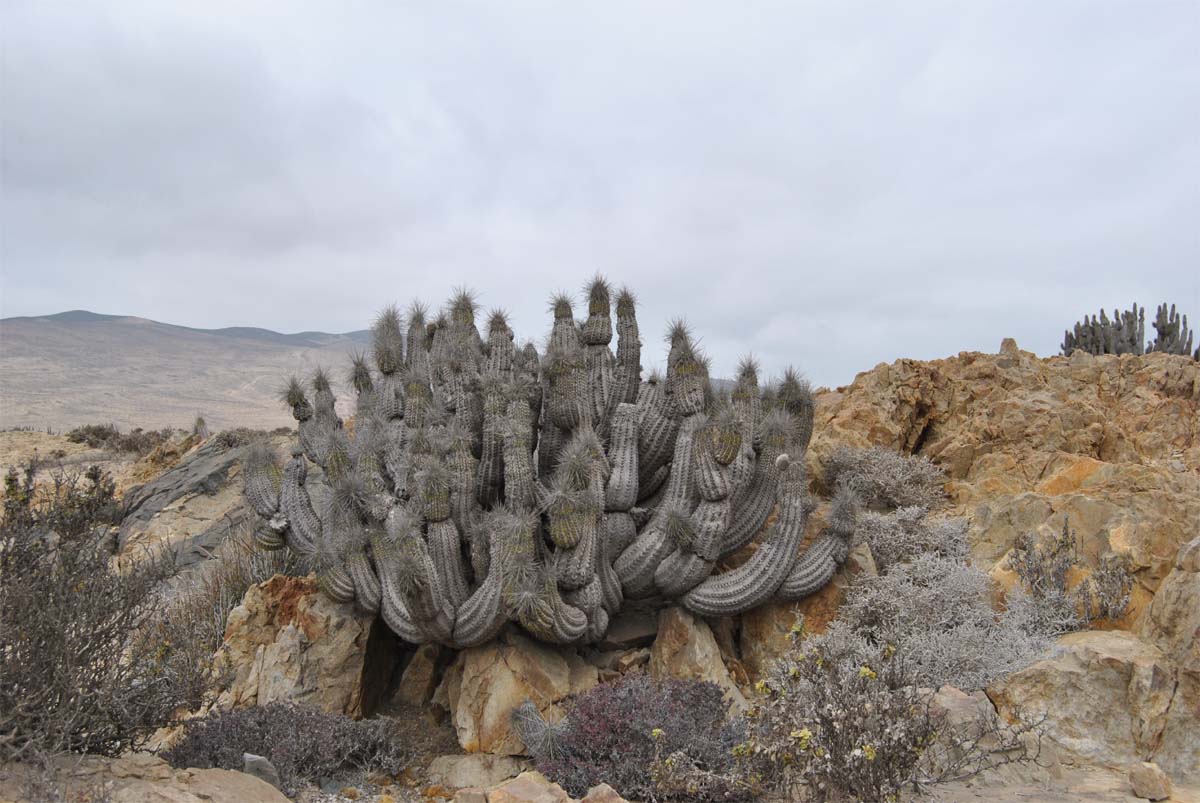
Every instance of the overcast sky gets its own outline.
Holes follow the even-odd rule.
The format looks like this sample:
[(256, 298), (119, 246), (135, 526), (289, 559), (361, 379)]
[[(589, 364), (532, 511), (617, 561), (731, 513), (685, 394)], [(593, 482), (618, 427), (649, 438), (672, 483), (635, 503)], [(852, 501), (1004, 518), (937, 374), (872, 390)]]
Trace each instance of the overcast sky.
[(444, 2), (164, 2), (80, 3), (9, 0), (0, 5), (2, 155), (0, 316), (33, 315), (82, 308), (202, 327), (257, 325), (284, 331), (363, 329), (380, 306), (417, 297), (436, 304), (461, 283), (513, 314), (518, 335), (540, 338), (550, 326), (545, 300), (556, 288), (577, 291), (596, 270), (638, 291), (648, 366), (656, 362), (666, 318), (684, 315), (702, 337), (718, 375), (729, 376), (739, 354), (753, 350), (772, 371), (794, 363), (818, 384), (841, 385), (878, 362), (996, 350), (1006, 335), (1042, 355), (1056, 352), (1064, 327), (1097, 307), (1175, 300), (1200, 322), (1200, 3), (1043, 0), (988, 2)]

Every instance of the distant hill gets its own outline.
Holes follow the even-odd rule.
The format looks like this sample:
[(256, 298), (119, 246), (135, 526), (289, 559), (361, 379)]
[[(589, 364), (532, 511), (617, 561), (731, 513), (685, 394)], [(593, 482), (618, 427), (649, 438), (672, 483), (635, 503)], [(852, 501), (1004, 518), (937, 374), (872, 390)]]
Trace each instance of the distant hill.
[(0, 429), (22, 426), (60, 430), (84, 423), (114, 423), (121, 427), (189, 427), (198, 413), (215, 429), (237, 426), (270, 427), (294, 424), (288, 411), (276, 400), (276, 392), (289, 373), (307, 374), (319, 365), (330, 368), (335, 378), (342, 378), (348, 367), (348, 355), (369, 346), (369, 331), (335, 334), (321, 332), (281, 333), (254, 327), (232, 327), (208, 330), (168, 324), (136, 317), (73, 310), (48, 316), (0, 318)]

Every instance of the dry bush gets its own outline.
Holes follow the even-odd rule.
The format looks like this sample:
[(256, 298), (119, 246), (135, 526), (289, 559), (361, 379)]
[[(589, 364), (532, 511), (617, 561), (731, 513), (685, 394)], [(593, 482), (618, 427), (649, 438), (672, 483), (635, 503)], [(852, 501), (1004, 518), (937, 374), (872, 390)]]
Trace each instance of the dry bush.
[(830, 489), (842, 484), (849, 484), (857, 493), (863, 503), (877, 509), (883, 509), (918, 506), (931, 510), (943, 501), (945, 476), (941, 469), (926, 457), (903, 455), (883, 447), (858, 448), (840, 446), (824, 460), (823, 468), (825, 483)]
[(793, 799), (882, 801), (896, 799), (901, 792), (964, 778), (1001, 764), (1036, 760), (1040, 740), (1026, 738), (1029, 726), (1009, 728), (995, 719), (952, 725), (933, 708), (933, 691), (921, 687), (905, 653), (890, 646), (878, 647), (844, 629), (805, 639), (801, 628), (795, 630), (792, 650), (758, 686), (761, 695), (747, 717), (747, 738), (733, 749), (741, 763), (739, 772), (763, 794)]
[(130, 452), (141, 456), (145, 456), (162, 444), (170, 440), (175, 434), (173, 430), (165, 428), (160, 430), (146, 430), (136, 428), (123, 435), (114, 424), (92, 424), (74, 428), (67, 432), (65, 437), (72, 442), (86, 445), (92, 448), (101, 449), (113, 452)]
[(226, 449), (235, 448), (268, 438), (272, 434), (264, 430), (241, 427), (228, 430), (222, 430), (213, 439), (221, 448)]
[(1127, 556), (1112, 554), (1106, 555), (1097, 569), (1082, 583), (1073, 589), (1068, 586), (1068, 575), (1079, 563), (1075, 533), (1069, 529), (1069, 523), (1065, 520), (1060, 535), (1042, 541), (1028, 532), (1017, 539), (1009, 558), (1009, 567), (1017, 573), (1028, 592), (1035, 624), (1039, 630), (1055, 635), (1083, 629), (1098, 619), (1119, 619), (1127, 610), (1133, 580)]
[(266, 756), (277, 769), (286, 791), (293, 792), (303, 781), (318, 782), (324, 777), (345, 778), (373, 773), (393, 774), (401, 770), (411, 755), (400, 738), (397, 723), (387, 718), (357, 721), (340, 714), (327, 713), (312, 705), (278, 701), (262, 706), (215, 713), (185, 723), (183, 738), (162, 756), (175, 767), (242, 769), (244, 753)]
[(858, 516), (856, 536), (868, 543), (877, 569), (884, 574), (895, 565), (908, 562), (921, 555), (936, 555), (965, 563), (968, 552), (966, 519), (957, 518), (930, 518), (923, 506), (900, 507), (893, 512), (864, 511)]
[(156, 729), (169, 722), (177, 708), (195, 704), (203, 680), (165, 661), (163, 646), (146, 634), (162, 608), (157, 592), (175, 568), (164, 554), (146, 554), (117, 563), (107, 552), (108, 526), (116, 520), (113, 481), (94, 466), (83, 475), (55, 470), (50, 485), (35, 486), (36, 467), (30, 465), (22, 476), (11, 469), (5, 481), (4, 515), (0, 525), (0, 762), (38, 753), (70, 751), (115, 755), (139, 745)]
[(1036, 660), (1049, 647), (1049, 635), (1037, 627), (1032, 607), (1016, 594), (1005, 611), (996, 613), (991, 606), (991, 580), (986, 574), (953, 558), (927, 553), (908, 563), (893, 564), (885, 575), (863, 578), (852, 586), (833, 626), (836, 630), (855, 633), (881, 649), (889, 646), (904, 651), (907, 672), (919, 685), (936, 688), (946, 684), (969, 690), (978, 689)]
[(564, 723), (548, 726), (531, 703), (514, 711), (514, 725), (537, 762), (538, 770), (576, 796), (583, 796), (590, 787), (606, 781), (624, 797), (641, 800), (737, 800), (749, 795), (745, 785), (733, 776), (732, 744), (737, 743), (738, 725), (726, 721), (727, 705), (717, 685), (694, 680), (654, 679), (637, 671), (610, 683), (601, 684), (573, 698), (568, 704)]

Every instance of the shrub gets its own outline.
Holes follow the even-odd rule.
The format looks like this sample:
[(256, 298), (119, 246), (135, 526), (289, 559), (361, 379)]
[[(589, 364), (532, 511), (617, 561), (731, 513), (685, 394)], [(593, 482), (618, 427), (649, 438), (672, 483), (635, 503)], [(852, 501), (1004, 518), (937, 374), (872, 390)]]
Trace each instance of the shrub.
[(945, 480), (943, 471), (926, 457), (913, 455), (903, 455), (883, 447), (874, 447), (863, 449), (840, 445), (824, 462), (825, 484), (831, 488), (847, 482), (856, 492), (863, 503), (876, 508), (892, 508), (919, 506), (929, 509), (936, 507), (944, 498), (943, 484)]
[(1032, 621), (1032, 607), (1015, 596), (1006, 611), (997, 614), (991, 606), (990, 578), (981, 571), (963, 564), (961, 560), (927, 553), (907, 563), (894, 564), (885, 575), (863, 578), (850, 589), (833, 628), (858, 634), (880, 650), (890, 646), (905, 652), (907, 673), (920, 685), (936, 688), (948, 684), (964, 689), (979, 689), (1035, 660), (1048, 647), (1049, 639)]
[(903, 649), (873, 645), (843, 628), (804, 640), (802, 628), (795, 629), (792, 651), (776, 666), (769, 679), (759, 682), (760, 696), (749, 713), (746, 739), (734, 747), (743, 776), (765, 793), (797, 800), (805, 790), (812, 799), (895, 800), (901, 791), (967, 777), (997, 764), (1035, 760), (1037, 741), (1029, 751), (1024, 728), (1006, 729), (994, 718), (953, 726), (933, 708), (933, 691), (920, 688)]
[(107, 525), (113, 522), (116, 510), (113, 481), (94, 466), (83, 476), (55, 470), (50, 486), (34, 486), (36, 467), (31, 464), (22, 475), (11, 469), (5, 481), (4, 517), (0, 524), (0, 762), (40, 752), (75, 751), (114, 755), (141, 744), (151, 732), (170, 721), (177, 707), (197, 704), (201, 678), (175, 674), (159, 643), (146, 637), (147, 628), (159, 614), (158, 585), (172, 574), (172, 564), (160, 554), (115, 562), (106, 551)]
[[(582, 797), (589, 787), (606, 781), (627, 798), (650, 800), (739, 800), (747, 794), (729, 774), (733, 765), (731, 747), (736, 741), (737, 726), (726, 721), (727, 705), (718, 686), (706, 682), (671, 679), (654, 680), (644, 673), (634, 673), (579, 694), (568, 703), (564, 724), (550, 730), (552, 738), (544, 738), (548, 727), (528, 706), (515, 712), (514, 722), (536, 760), (538, 769), (573, 795)], [(695, 768), (690, 772), (680, 771), (685, 763)]]
[(184, 723), (184, 734), (177, 744), (162, 755), (174, 767), (242, 769), (244, 752), (267, 757), (278, 771), (286, 791), (293, 792), (303, 781), (318, 782), (325, 777), (339, 778), (354, 773), (380, 772), (392, 775), (402, 769), (410, 754), (401, 742), (396, 722), (386, 718), (356, 721), (342, 715), (327, 713), (312, 705), (278, 701), (261, 706), (216, 713)]
[(1082, 629), (1097, 619), (1119, 619), (1126, 612), (1133, 583), (1128, 557), (1121, 555), (1106, 555), (1091, 576), (1073, 589), (1068, 585), (1068, 575), (1079, 563), (1075, 534), (1069, 528), (1069, 522), (1065, 520), (1059, 536), (1041, 540), (1029, 532), (1018, 538), (1009, 557), (1008, 566), (1017, 573), (1028, 592), (1036, 628), (1055, 635)]
[(75, 443), (85, 444), (91, 448), (102, 449), (115, 452), (129, 452), (144, 456), (173, 436), (173, 431), (169, 429), (153, 430), (147, 431), (137, 427), (124, 435), (112, 424), (92, 424), (74, 428), (65, 434), (67, 439)]
[(269, 437), (269, 433), (264, 430), (259, 430), (243, 427), (239, 427), (231, 430), (224, 430), (218, 433), (214, 439), (222, 449), (236, 448)]
[(192, 435), (201, 440), (207, 440), (211, 434), (209, 427), (206, 421), (202, 416), (198, 415), (193, 424)]
[(868, 511), (860, 513), (857, 522), (857, 536), (868, 543), (878, 571), (885, 573), (896, 564), (908, 562), (921, 555), (936, 555), (962, 562), (966, 560), (968, 550), (966, 534), (967, 522), (960, 518), (929, 519), (925, 508), (913, 505), (887, 513)]

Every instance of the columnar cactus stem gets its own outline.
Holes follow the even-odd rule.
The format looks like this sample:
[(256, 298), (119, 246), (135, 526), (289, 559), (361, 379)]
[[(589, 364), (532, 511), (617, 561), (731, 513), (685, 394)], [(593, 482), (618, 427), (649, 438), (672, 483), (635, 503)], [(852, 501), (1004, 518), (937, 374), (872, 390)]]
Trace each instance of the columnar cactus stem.
[(256, 443), (248, 452), (243, 471), (244, 493), (247, 501), (255, 512), (264, 519), (272, 519), (279, 510), (280, 492), (283, 474), (273, 450), (264, 443)]
[(304, 485), (307, 475), (307, 466), (303, 454), (295, 454), (285, 467), (281, 480), (280, 501), (280, 511), (286, 518), (289, 526), (287, 540), (288, 546), (302, 555), (310, 556), (315, 555), (322, 538), (322, 524), (314, 510), (307, 490)]
[(745, 612), (762, 604), (772, 597), (794, 567), (799, 547), (804, 535), (804, 527), (811, 505), (803, 489), (803, 472), (798, 462), (787, 470), (800, 476), (790, 480), (781, 477), (778, 501), (780, 511), (778, 519), (761, 546), (748, 561), (737, 568), (719, 575), (711, 576), (681, 598), (682, 605), (692, 613), (703, 616), (728, 616)]
[(453, 643), (461, 649), (483, 644), (498, 634), (508, 620), (508, 615), (503, 605), (503, 591), (504, 573), (502, 568), (503, 556), (502, 542), (498, 537), (488, 536), (490, 571), (475, 591), (459, 606), (453, 632)]
[(638, 415), (637, 427), (639, 464), (639, 500), (646, 499), (658, 490), (659, 484), (666, 479), (666, 472), (661, 470), (667, 466), (675, 449), (675, 441), (679, 433), (680, 420), (673, 408), (660, 381), (654, 375), (642, 386), (637, 403)]
[(666, 530), (666, 518), (671, 512), (689, 516), (697, 501), (693, 476), (693, 463), (691, 456), (694, 433), (704, 424), (704, 416), (696, 414), (684, 419), (675, 442), (675, 454), (672, 463), (666, 491), (657, 511), (647, 526), (618, 558), (614, 566), (619, 577), (626, 597), (636, 599), (651, 595), (655, 591), (654, 578), (658, 566), (676, 549)]
[(615, 389), (613, 396), (613, 404), (636, 403), (640, 384), (641, 367), (640, 363), (641, 351), (641, 344), (636, 314), (636, 300), (632, 292), (623, 287), (616, 298), (618, 345), (616, 356)]

